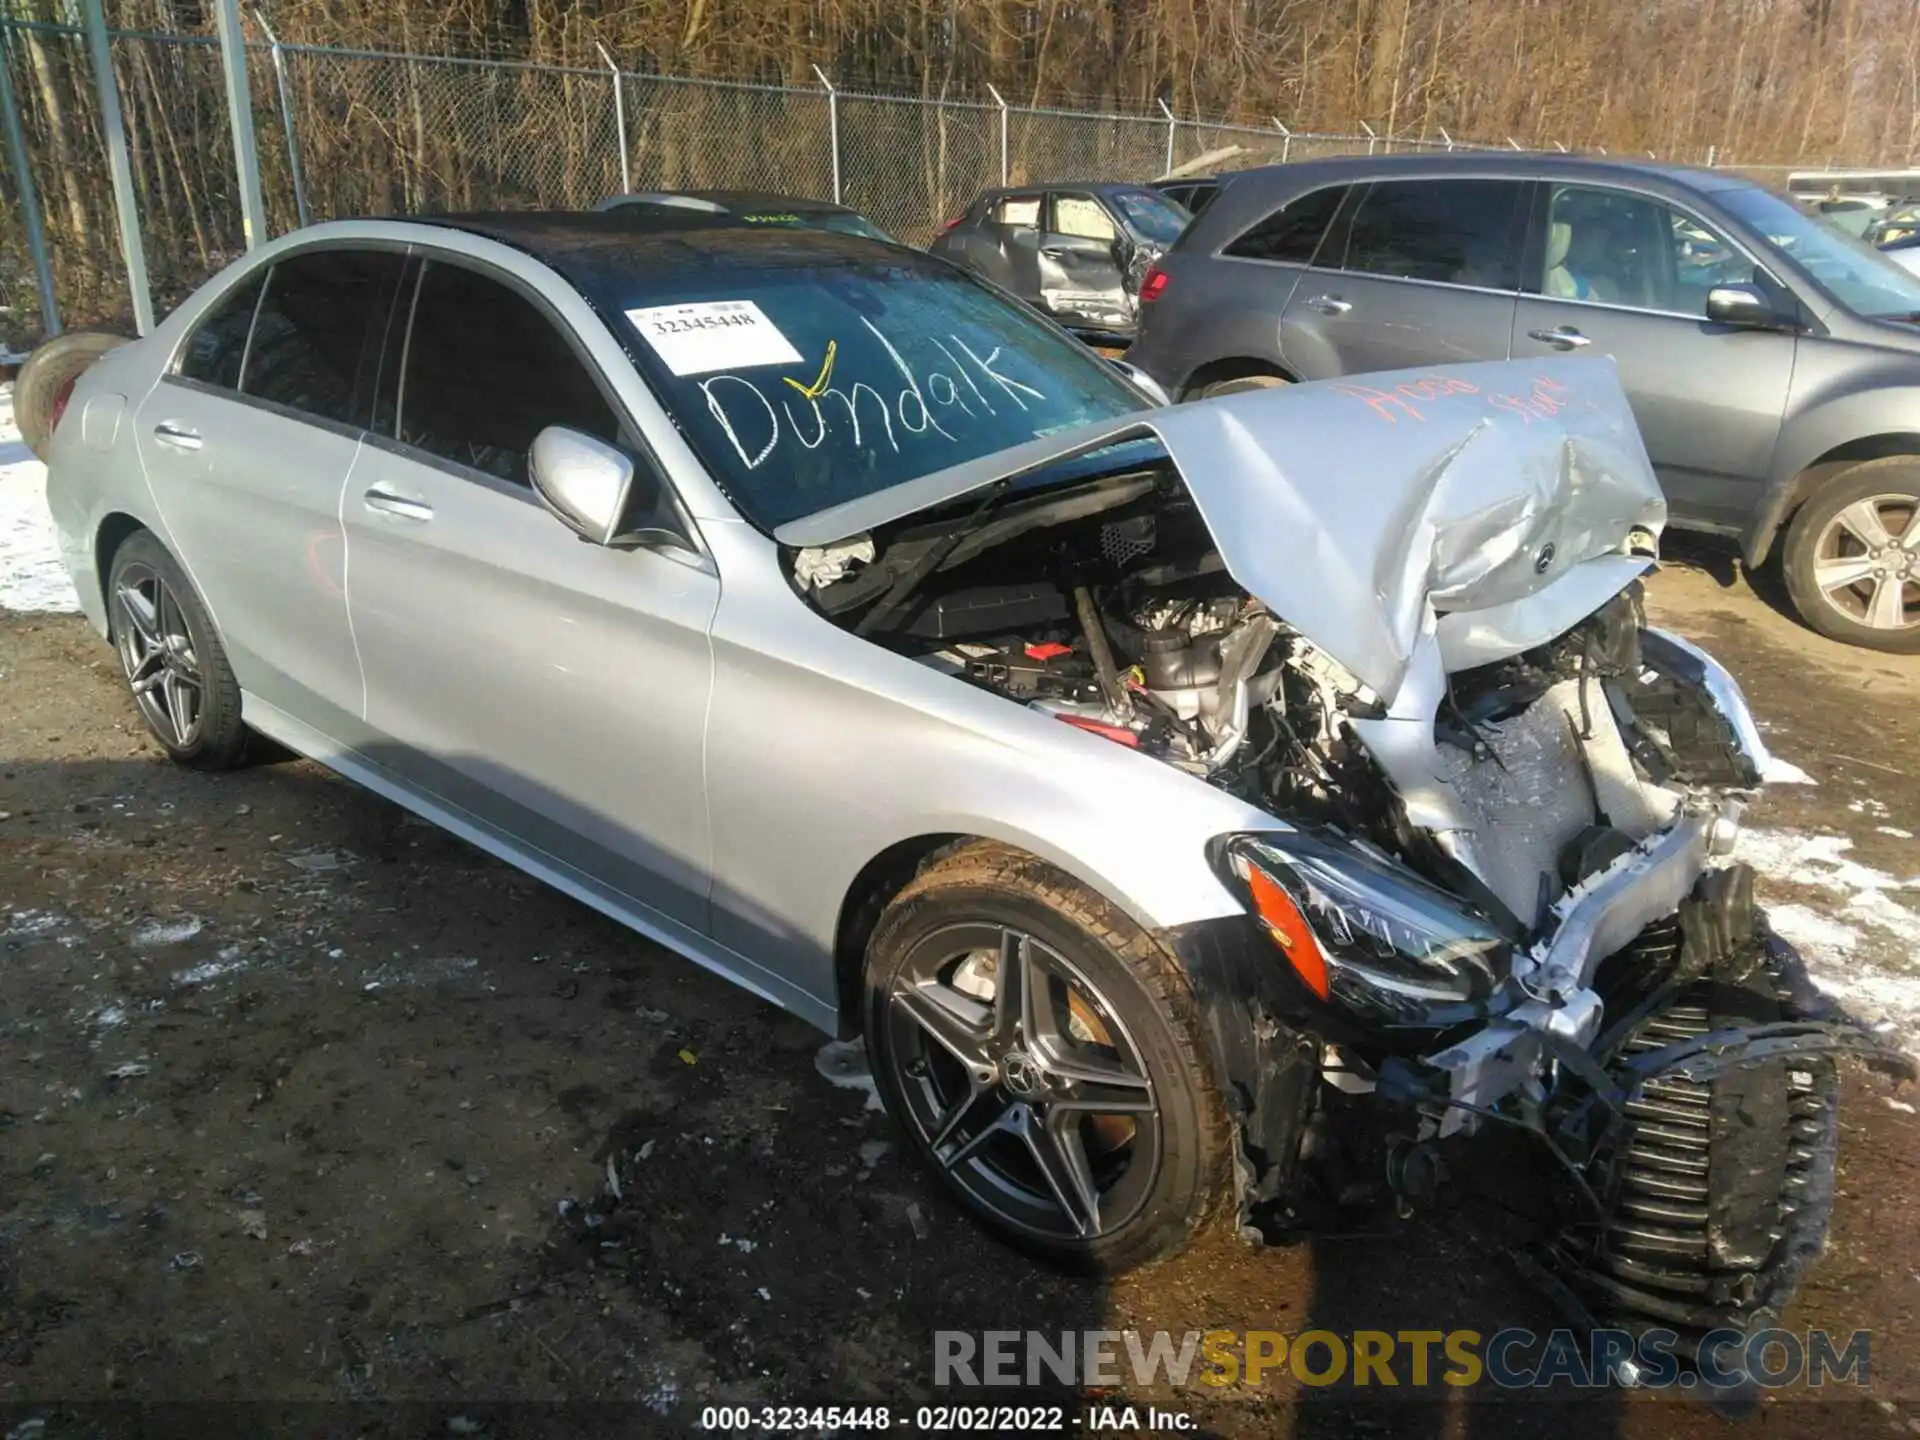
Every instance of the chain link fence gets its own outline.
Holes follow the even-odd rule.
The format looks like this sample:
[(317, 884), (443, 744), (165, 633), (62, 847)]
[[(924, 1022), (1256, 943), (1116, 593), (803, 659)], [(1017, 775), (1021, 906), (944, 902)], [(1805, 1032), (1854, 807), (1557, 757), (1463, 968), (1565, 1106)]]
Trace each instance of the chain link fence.
[[(1059, 180), (1149, 180), (1185, 165), (1215, 172), (1344, 153), (1397, 154), (1504, 147), (1428, 137), (1323, 134), (1158, 114), (1133, 115), (834, 90), (824, 75), (818, 88), (760, 86), (554, 65), (278, 44), (269, 37), (246, 44), (259, 174), (270, 232), (335, 217), (545, 207), (582, 209), (624, 189), (734, 188), (839, 198), (906, 242), (923, 244), (985, 187)], [(129, 155), (137, 225), (157, 314), (245, 248), (220, 46), (211, 36), (107, 31), (106, 49)], [(100, 95), (86, 31), (69, 25), (0, 18), (0, 62), (48, 243), (54, 289), (66, 324), (123, 323), (132, 308)], [(9, 146), (0, 173), (0, 339), (18, 347), (43, 331), (15, 160)], [(1717, 162), (1779, 185), (1786, 167), (1746, 166)]]

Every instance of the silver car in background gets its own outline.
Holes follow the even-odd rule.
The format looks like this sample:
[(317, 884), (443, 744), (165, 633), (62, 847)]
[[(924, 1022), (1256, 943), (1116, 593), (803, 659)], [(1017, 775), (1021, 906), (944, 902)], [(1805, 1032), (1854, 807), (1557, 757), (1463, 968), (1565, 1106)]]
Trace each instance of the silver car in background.
[[(1050, 1261), (1113, 1270), (1170, 1252), (1218, 1214), (1278, 1235), (1335, 1151), (1414, 1197), (1489, 1117), (1532, 1132), (1547, 1175), (1579, 1182), (1552, 1263), (1610, 1313), (1746, 1326), (1773, 1315), (1824, 1232), (1835, 1152), (1834, 1052), (1874, 1044), (1823, 1008), (1723, 857), (1766, 754), (1737, 686), (1708, 656), (1641, 623), (1636, 584), (1651, 566), (1666, 509), (1610, 364), (1587, 361), (1472, 366), (1164, 408), (1050, 324), (933, 258), (852, 236), (725, 224), (646, 227), (611, 216), (524, 215), (325, 224), (262, 247), (202, 289), (149, 337), (107, 352), (77, 379), (47, 444), (50, 505), (88, 618), (117, 647), (134, 700), (161, 743), (186, 765), (231, 767), (257, 732), (309, 756), (833, 1033), (864, 1036), (884, 1099), (929, 1168), (981, 1220)], [(1733, 1085), (1743, 1124), (1716, 1120)]]

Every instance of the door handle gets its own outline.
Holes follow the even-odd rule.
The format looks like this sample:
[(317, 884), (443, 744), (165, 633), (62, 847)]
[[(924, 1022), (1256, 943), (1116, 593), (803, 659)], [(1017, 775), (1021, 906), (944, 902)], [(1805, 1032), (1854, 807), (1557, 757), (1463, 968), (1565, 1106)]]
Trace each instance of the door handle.
[(1352, 303), (1334, 296), (1320, 295), (1309, 299), (1303, 303), (1329, 317), (1344, 315), (1352, 310)]
[(1529, 338), (1567, 350), (1582, 348), (1592, 343), (1590, 339), (1571, 326), (1564, 326), (1554, 329), (1535, 329), (1527, 332)]
[(433, 518), (432, 506), (421, 499), (402, 494), (377, 485), (364, 492), (363, 499), (365, 506), (370, 510), (413, 521), (427, 521)]
[(1058, 260), (1067, 258), (1071, 252), (1062, 247), (1054, 246), (1042, 246), (1039, 253), (1044, 257)]
[(154, 426), (153, 435), (158, 442), (182, 450), (199, 450), (204, 442), (199, 432), (193, 428), (169, 421), (161, 421)]

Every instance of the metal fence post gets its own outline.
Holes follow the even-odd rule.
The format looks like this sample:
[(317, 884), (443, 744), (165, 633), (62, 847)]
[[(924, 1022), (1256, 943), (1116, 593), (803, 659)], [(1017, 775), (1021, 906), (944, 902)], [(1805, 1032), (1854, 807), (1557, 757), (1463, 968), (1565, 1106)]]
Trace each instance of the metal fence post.
[(1369, 123), (1364, 121), (1359, 122), (1368, 140), (1367, 153), (1372, 156), (1376, 151), (1377, 141), (1376, 133), (1372, 128)]
[(1522, 151), (1524, 148), (1519, 142), (1509, 135), (1506, 139), (1507, 146), (1516, 151)]
[(247, 76), (244, 33), (236, 0), (215, 0), (216, 20), (228, 99), (241, 206), (243, 231), (248, 250), (264, 242), (268, 237), (253, 123), (251, 92)]
[(1176, 132), (1176, 121), (1173, 113), (1163, 98), (1155, 101), (1167, 119), (1168, 127), (1166, 150), (1166, 160), (1163, 173), (1170, 173), (1174, 167)]
[(288, 163), (299, 225), (303, 227), (310, 223), (310, 219), (289, 84), (281, 45), (262, 12), (256, 9), (254, 15), (256, 23), (268, 39), (288, 156)]
[(985, 86), (999, 108), (1000, 173), (1002, 186), (1010, 185), (1009, 146), (1009, 113), (1007, 103), (992, 84)]
[(140, 232), (137, 203), (116, 79), (112, 67), (110, 48), (100, 0), (83, 0), (83, 12), (113, 187), (120, 240), (129, 283), (130, 298), (137, 332), (144, 336), (153, 329), (154, 319), (143, 242)]
[(829, 103), (829, 111), (832, 179), (832, 197), (836, 205), (842, 201), (842, 178), (837, 90), (817, 64), (811, 66), (816, 76), (827, 92)]
[(1446, 151), (1450, 154), (1455, 148), (1455, 142), (1445, 127), (1438, 127), (1440, 135), (1445, 143)]
[[(48, 339), (61, 334), (61, 323), (37, 189), (32, 176), (11, 75), (11, 60), (6, 46), (0, 43), (0, 108), (4, 109), (6, 141), (28, 247), (37, 280), (43, 331)], [(8, 32), (0, 29), (0, 40), (8, 39)]]
[(1288, 163), (1290, 157), (1291, 133), (1287, 126), (1276, 117), (1270, 117), (1275, 127), (1279, 130), (1283, 137), (1281, 160), (1282, 164)]
[(1706, 165), (1710, 168), (1715, 166), (1717, 154), (1717, 146), (1710, 145), (1708, 149), (1706, 160)]
[(618, 66), (604, 46), (596, 39), (595, 47), (611, 73), (614, 90), (615, 115), (620, 154), (621, 193), (632, 193), (630, 173), (629, 148), (622, 79)]

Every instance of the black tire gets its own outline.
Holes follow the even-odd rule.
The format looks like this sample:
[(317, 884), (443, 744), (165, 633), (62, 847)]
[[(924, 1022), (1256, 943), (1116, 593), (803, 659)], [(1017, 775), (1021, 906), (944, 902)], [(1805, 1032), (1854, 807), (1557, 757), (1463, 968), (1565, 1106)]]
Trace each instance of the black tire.
[[(211, 618), (181, 567), (152, 533), (137, 530), (118, 547), (110, 562), (106, 595), (110, 632), (135, 704), (150, 731), (177, 764), (212, 771), (237, 767), (245, 758), (250, 734), (241, 718), (241, 692)], [(174, 701), (191, 690), (193, 699)], [(192, 724), (178, 723), (190, 713)]]
[(1287, 378), (1273, 374), (1253, 374), (1210, 383), (1200, 390), (1201, 398), (1211, 398), (1285, 386), (1291, 383)]
[[(1837, 641), (1879, 651), (1906, 654), (1920, 653), (1920, 458), (1903, 456), (1871, 461), (1849, 468), (1829, 481), (1800, 507), (1788, 529), (1782, 556), (1783, 578), (1796, 611), (1811, 628)], [(1852, 585), (1834, 586), (1832, 576), (1851, 572), (1847, 562), (1885, 568), (1889, 574), (1868, 573)], [(1892, 544), (1875, 555), (1871, 528), (1851, 518), (1875, 511), (1880, 530)], [(1897, 604), (1900, 624), (1888, 624)]]
[(100, 331), (77, 331), (64, 334), (36, 348), (23, 364), (15, 381), (15, 416), (24, 441), (35, 454), (42, 458), (72, 383), (103, 355), (130, 342), (129, 337)]
[[(1060, 1268), (1111, 1275), (1176, 1253), (1218, 1217), (1230, 1213), (1230, 1126), (1206, 1060), (1201, 1028), (1185, 973), (1175, 958), (1114, 906), (1030, 855), (990, 842), (969, 842), (934, 860), (895, 898), (877, 925), (867, 952), (865, 1017), (868, 1048), (882, 1097), (921, 1157), (965, 1209), (1015, 1246)], [(915, 1012), (926, 1004), (929, 974), (955, 976), (994, 951), (995, 936), (1014, 936), (1015, 952), (1040, 975), (1049, 1015), (982, 1068), (963, 1065)], [(1074, 1212), (1039, 1183), (1049, 1172), (1034, 1162), (1045, 1145), (1058, 1157), (1077, 1151), (1080, 1165), (1054, 1174), (1083, 1174), (1095, 1199)], [(972, 1000), (976, 1016), (944, 1011), (941, 1018), (991, 1046), (999, 1013), (990, 1000)], [(962, 1112), (962, 1096), (972, 1096), (976, 1111), (941, 1143), (934, 1121)], [(1099, 1103), (1109, 1094), (1150, 1110), (1118, 1115)], [(932, 987), (965, 1003), (968, 996), (937, 980)], [(991, 973), (996, 984), (1007, 962), (996, 957)], [(1079, 1083), (1061, 1084), (1067, 1069), (1078, 1073)]]

